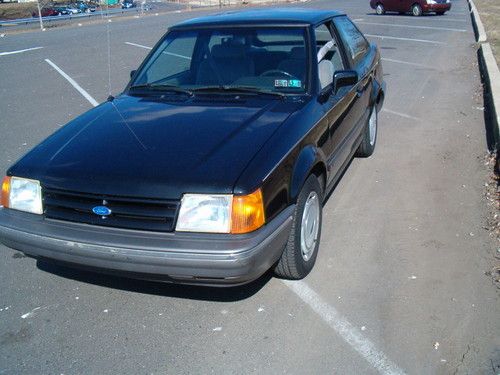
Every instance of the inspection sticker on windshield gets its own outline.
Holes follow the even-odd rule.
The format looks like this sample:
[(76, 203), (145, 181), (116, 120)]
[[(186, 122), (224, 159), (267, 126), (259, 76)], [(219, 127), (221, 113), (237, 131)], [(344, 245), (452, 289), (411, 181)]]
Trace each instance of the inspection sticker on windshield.
[(282, 80), (275, 80), (274, 86), (277, 87), (282, 87), (297, 88), (301, 88), (301, 80), (292, 79), (290, 80), (280, 79)]

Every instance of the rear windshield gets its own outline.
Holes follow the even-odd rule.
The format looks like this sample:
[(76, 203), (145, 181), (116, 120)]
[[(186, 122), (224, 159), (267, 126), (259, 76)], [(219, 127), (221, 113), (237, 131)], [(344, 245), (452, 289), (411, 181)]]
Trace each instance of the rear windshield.
[(190, 90), (215, 86), (256, 88), (262, 91), (271, 91), (285, 93), (299, 93), (304, 92), (306, 85), (307, 62), (305, 44), (305, 28), (278, 28), (221, 28), (171, 31), (152, 54), (132, 84), (133, 86), (156, 85), (174, 86)]

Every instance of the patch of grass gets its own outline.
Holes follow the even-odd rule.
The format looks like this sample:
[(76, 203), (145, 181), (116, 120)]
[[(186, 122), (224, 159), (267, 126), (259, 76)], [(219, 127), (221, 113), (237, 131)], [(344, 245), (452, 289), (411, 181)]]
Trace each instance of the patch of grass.
[(488, 42), (490, 43), (498, 65), (500, 66), (500, 0), (473, 0), (479, 12), (481, 20), (483, 23), (486, 31)]
[(37, 6), (35, 1), (31, 3), (0, 3), (0, 19), (8, 19), (27, 18), (32, 16), (32, 13), (37, 13)]

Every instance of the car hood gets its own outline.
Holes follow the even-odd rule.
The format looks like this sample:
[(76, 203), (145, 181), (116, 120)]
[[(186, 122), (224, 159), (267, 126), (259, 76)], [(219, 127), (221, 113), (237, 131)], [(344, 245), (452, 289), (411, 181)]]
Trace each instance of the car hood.
[(231, 193), (236, 181), (246, 166), (266, 141), (296, 108), (300, 103), (287, 100), (252, 97), (231, 98), (214, 95), (204, 98), (195, 98), (180, 102), (153, 99), (122, 95), (114, 100), (106, 102), (75, 119), (48, 138), (27, 154), (9, 170), (8, 174), (40, 180), (43, 186), (48, 188), (107, 195), (178, 199), (186, 192), (203, 193)]

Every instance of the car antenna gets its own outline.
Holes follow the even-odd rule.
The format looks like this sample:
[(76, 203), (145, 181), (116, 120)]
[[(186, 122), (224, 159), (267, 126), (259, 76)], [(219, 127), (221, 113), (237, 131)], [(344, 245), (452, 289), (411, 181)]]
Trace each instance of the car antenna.
[(109, 0), (105, 0), (106, 2), (106, 10), (108, 20), (107, 21), (107, 42), (108, 72), (108, 93), (110, 97), (111, 95), (111, 58), (110, 37), (110, 25), (111, 19), (109, 19), (109, 3), (108, 5)]
[[(106, 16), (105, 18), (107, 19), (106, 26), (107, 51), (108, 76), (108, 99), (112, 96), (111, 93), (112, 89), (111, 88), (111, 58), (110, 37), (110, 26), (111, 20), (109, 16), (109, 0), (104, 0), (104, 2), (106, 6)], [(102, 5), (101, 8), (101, 19), (104, 19), (104, 13)]]

